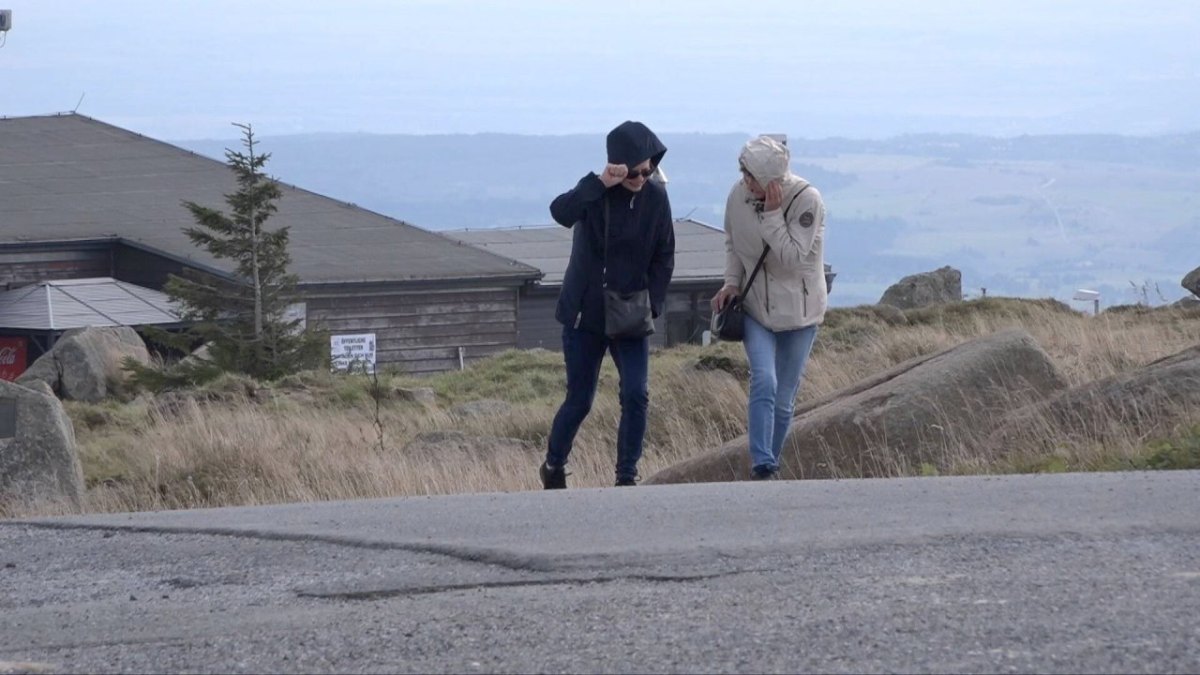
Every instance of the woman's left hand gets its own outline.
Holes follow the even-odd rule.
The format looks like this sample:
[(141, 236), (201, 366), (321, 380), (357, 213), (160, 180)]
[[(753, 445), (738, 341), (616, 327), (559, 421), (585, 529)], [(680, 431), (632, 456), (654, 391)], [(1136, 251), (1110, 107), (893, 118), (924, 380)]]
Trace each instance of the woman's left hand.
[(764, 205), (764, 211), (774, 211), (781, 208), (783, 198), (781, 185), (777, 179), (769, 183), (766, 187)]
[(739, 289), (736, 285), (726, 285), (709, 301), (713, 312), (721, 311), (733, 298), (737, 297)]

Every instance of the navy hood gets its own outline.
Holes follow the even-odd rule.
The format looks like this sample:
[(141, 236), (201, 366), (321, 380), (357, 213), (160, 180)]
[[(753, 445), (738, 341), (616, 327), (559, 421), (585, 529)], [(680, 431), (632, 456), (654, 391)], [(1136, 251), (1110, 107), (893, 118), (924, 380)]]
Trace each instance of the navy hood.
[(612, 130), (607, 137), (607, 148), (608, 162), (614, 164), (623, 164), (631, 169), (649, 158), (654, 168), (658, 166), (667, 149), (654, 133), (642, 123), (633, 121), (626, 121)]

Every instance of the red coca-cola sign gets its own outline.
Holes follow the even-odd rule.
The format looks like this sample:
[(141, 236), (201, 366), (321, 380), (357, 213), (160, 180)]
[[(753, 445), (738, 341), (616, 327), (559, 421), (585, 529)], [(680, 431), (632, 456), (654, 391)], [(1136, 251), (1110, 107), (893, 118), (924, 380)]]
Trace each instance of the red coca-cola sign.
[(24, 372), (27, 366), (27, 339), (23, 337), (0, 337), (0, 379), (13, 381)]

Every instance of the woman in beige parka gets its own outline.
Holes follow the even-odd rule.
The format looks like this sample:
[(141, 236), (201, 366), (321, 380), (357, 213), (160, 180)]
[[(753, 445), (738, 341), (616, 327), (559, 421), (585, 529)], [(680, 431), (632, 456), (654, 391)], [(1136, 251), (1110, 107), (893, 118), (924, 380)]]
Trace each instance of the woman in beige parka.
[(827, 307), (828, 298), (824, 272), (825, 208), (818, 190), (791, 172), (788, 147), (770, 137), (761, 136), (746, 143), (738, 158), (742, 177), (732, 188), (725, 208), (726, 257), (725, 285), (711, 300), (714, 313), (733, 299), (767, 246), (764, 264), (742, 301), (746, 314), (744, 344), (751, 370), (748, 412), (748, 431), (753, 479), (774, 479), (779, 470), (782, 447), (786, 439), (805, 366)]

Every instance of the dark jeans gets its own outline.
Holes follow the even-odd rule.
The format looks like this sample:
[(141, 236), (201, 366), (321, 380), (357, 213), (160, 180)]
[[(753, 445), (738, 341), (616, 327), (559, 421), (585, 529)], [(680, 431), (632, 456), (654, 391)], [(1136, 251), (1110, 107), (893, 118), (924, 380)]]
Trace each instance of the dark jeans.
[(567, 378), (566, 397), (554, 418), (548, 442), (546, 462), (553, 466), (565, 466), (577, 431), (592, 408), (601, 366), (606, 350), (611, 354), (620, 376), (620, 394), (621, 416), (618, 430), (616, 474), (618, 479), (637, 477), (637, 464), (641, 457), (647, 418), (649, 338), (616, 339), (564, 326), (562, 338)]

